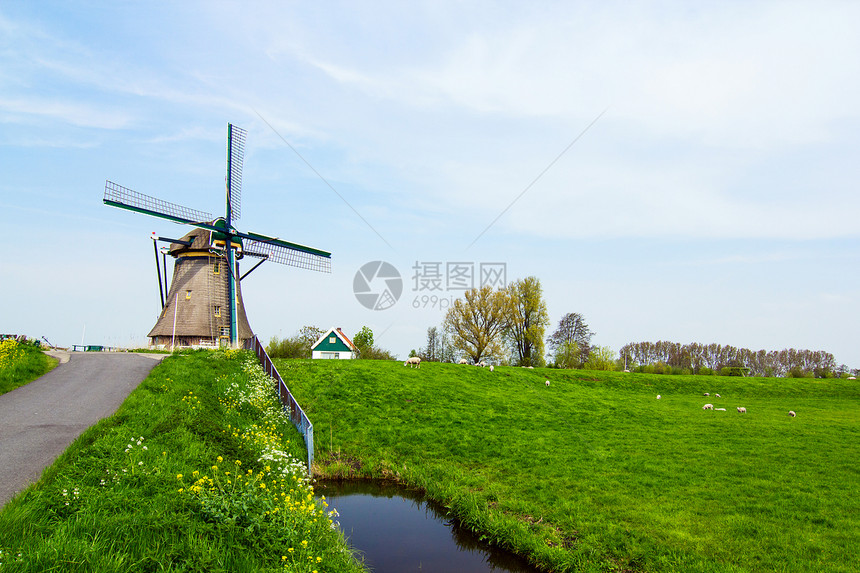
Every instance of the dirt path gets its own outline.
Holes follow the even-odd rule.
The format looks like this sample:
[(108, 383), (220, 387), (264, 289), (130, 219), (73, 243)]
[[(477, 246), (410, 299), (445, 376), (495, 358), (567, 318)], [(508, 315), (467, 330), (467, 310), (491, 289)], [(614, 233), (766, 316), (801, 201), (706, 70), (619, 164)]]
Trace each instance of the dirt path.
[(43, 470), (48, 466), (85, 430), (101, 419), (111, 415), (165, 355), (151, 355), (131, 353), (71, 353), (68, 358), (59, 355), (60, 363), (55, 369), (33, 382), (0, 396), (0, 508), (17, 493), (39, 479)]

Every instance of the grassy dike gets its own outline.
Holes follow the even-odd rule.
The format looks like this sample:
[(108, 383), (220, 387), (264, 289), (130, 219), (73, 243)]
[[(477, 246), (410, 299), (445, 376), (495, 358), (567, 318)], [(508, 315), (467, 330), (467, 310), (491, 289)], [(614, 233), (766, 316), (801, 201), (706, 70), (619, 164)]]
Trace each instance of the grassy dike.
[(249, 352), (198, 351), (167, 357), (120, 407), (116, 414), (99, 422), (77, 439), (34, 485), (7, 504), (0, 512), (0, 573), (27, 571), (138, 572), (142, 571), (235, 572), (239, 571), (348, 572), (362, 571), (326, 511), (324, 500), (316, 499), (302, 461), (306, 455), (301, 437), (282, 416), (270, 381)]
[(56, 367), (58, 361), (44, 354), (39, 348), (29, 344), (23, 344), (11, 339), (0, 341), (0, 395), (13, 390), (34, 380)]
[[(527, 556), (537, 565), (549, 571), (818, 572), (855, 572), (860, 558), (860, 391), (856, 381), (730, 378), (498, 368), (492, 373), (478, 367), (431, 363), (414, 370), (396, 362), (282, 360), (277, 366), (314, 423), (317, 472), (326, 477), (388, 478), (423, 490), (488, 540)], [(703, 411), (705, 402), (728, 411)]]

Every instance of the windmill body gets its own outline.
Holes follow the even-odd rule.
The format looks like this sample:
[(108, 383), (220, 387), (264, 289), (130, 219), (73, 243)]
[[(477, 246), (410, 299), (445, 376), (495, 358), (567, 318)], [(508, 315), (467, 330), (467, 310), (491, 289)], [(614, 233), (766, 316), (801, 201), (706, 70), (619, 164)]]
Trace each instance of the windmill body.
[[(178, 346), (183, 347), (205, 347), (230, 344), (231, 308), (229, 290), (229, 269), (226, 255), (217, 233), (203, 229), (195, 229), (181, 238), (182, 243), (173, 243), (167, 252), (175, 259), (173, 277), (165, 304), (155, 325), (148, 335), (152, 346), (162, 348)], [(254, 335), (249, 324), (242, 299), (240, 282), (236, 281), (235, 310), (239, 344), (243, 343)], [(242, 259), (241, 243), (233, 243), (236, 259)], [(238, 264), (234, 266), (234, 274), (238, 268)]]
[(161, 239), (171, 243), (169, 253), (176, 259), (170, 289), (158, 320), (148, 335), (153, 346), (211, 346), (224, 343), (236, 348), (252, 335), (242, 300), (238, 262), (244, 255), (305, 269), (330, 273), (330, 253), (257, 233), (239, 232), (233, 226), (233, 221), (239, 218), (242, 165), (244, 154), (245, 131), (228, 124), (226, 195), (226, 218), (215, 218), (210, 214), (165, 201), (128, 189), (110, 181), (106, 181), (104, 204), (192, 226), (193, 230), (179, 240)]

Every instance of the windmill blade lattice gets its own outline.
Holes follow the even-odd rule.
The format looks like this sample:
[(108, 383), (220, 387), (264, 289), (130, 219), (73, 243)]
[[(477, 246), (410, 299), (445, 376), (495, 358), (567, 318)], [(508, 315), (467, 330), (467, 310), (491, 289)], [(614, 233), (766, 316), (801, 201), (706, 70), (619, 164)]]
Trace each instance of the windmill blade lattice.
[(203, 223), (213, 220), (214, 215), (189, 208), (140, 193), (124, 187), (108, 180), (105, 186), (105, 194), (103, 200), (105, 204), (170, 220), (178, 223), (191, 224)]
[(229, 124), (228, 163), (228, 172), (227, 176), (228, 190), (228, 198), (231, 219), (239, 219), (241, 215), (241, 197), (242, 175), (244, 155), (244, 149), (247, 133), (245, 130)]
[(277, 243), (266, 241), (260, 241), (244, 239), (244, 245), (243, 254), (247, 256), (260, 257), (268, 257), (269, 261), (302, 269), (330, 273), (331, 271), (331, 263), (330, 254), (317, 254), (314, 250), (297, 245), (288, 244), (289, 246), (279, 243), (286, 243), (281, 241)]

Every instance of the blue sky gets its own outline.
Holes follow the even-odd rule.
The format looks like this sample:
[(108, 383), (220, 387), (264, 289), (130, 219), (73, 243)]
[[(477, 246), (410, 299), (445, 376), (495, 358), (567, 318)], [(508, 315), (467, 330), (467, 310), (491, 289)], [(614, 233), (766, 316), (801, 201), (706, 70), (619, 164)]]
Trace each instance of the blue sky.
[[(329, 276), (266, 263), (242, 283), (251, 326), (263, 340), (292, 334), (303, 325), (341, 326), (349, 335), (368, 324), (380, 345), (403, 357), (423, 343), (427, 327), (441, 324), (443, 312), (421, 296), (457, 297), (462, 291), (414, 291), (414, 263), (505, 263), (508, 281), (534, 274), (543, 284), (553, 325), (567, 312), (580, 312), (597, 334), (592, 342), (615, 349), (637, 340), (718, 343), (757, 349), (805, 348), (832, 352), (838, 362), (859, 368), (858, 228), (860, 156), (860, 4), (845, 2), (550, 2), (94, 3), (9, 2), (0, 5), (0, 210), (10, 246), (4, 255), (0, 330), (46, 337), (56, 344), (140, 345), (160, 312), (150, 234), (180, 236), (180, 226), (101, 205), (105, 180), (199, 210), (222, 212), (227, 122), (248, 129), (240, 229), (265, 233), (333, 252), (333, 271)], [(404, 293), (393, 308), (372, 312), (353, 296), (353, 276), (365, 262), (387, 260), (403, 274)]]

